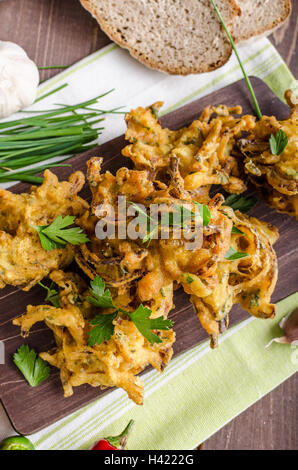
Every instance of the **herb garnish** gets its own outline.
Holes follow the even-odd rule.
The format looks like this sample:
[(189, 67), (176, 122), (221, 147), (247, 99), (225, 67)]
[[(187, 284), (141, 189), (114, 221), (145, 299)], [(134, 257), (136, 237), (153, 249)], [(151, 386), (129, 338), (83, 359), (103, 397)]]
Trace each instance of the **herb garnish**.
[(58, 292), (53, 288), (55, 284), (52, 282), (50, 286), (51, 287), (46, 286), (40, 282), (38, 284), (47, 291), (47, 295), (46, 296), (45, 301), (48, 302), (52, 303), (53, 306), (57, 308), (60, 308), (60, 298)]
[(247, 213), (258, 201), (258, 199), (254, 197), (250, 198), (243, 196), (235, 194), (230, 194), (226, 199), (224, 205), (231, 207), (234, 210), (238, 210), (242, 212), (243, 213)]
[(41, 244), (44, 250), (49, 251), (55, 249), (62, 248), (68, 243), (75, 245), (79, 245), (90, 241), (86, 235), (80, 227), (66, 228), (74, 223), (75, 217), (67, 215), (63, 218), (60, 214), (50, 225), (40, 226), (31, 226), (38, 232), (40, 239)]
[(186, 278), (186, 282), (189, 284), (190, 284), (195, 281), (194, 280), (189, 274), (188, 274)]
[(158, 118), (158, 110), (153, 106), (151, 106), (150, 109), (153, 115), (157, 120)]
[(275, 135), (275, 137), (272, 133), (269, 140), (270, 144), (270, 149), (272, 154), (277, 155), (279, 156), (284, 150), (288, 143), (288, 138), (287, 136), (281, 128)]
[(115, 312), (111, 314), (102, 315), (98, 315), (89, 323), (95, 327), (89, 332), (89, 336), (88, 345), (91, 346), (100, 345), (104, 341), (109, 341), (114, 333), (114, 328), (113, 321), (117, 316), (119, 312)]
[(89, 290), (92, 296), (85, 297), (87, 301), (97, 307), (106, 308), (116, 308), (113, 302), (111, 295), (110, 290), (106, 288), (105, 282), (97, 274), (94, 279), (90, 283), (91, 287)]
[(110, 314), (97, 315), (90, 323), (95, 327), (89, 332), (89, 338), (88, 342), (89, 346), (99, 345), (104, 341), (108, 341), (114, 333), (114, 327), (113, 322), (119, 313), (126, 315), (135, 325), (139, 331), (151, 344), (156, 343), (160, 343), (163, 341), (155, 334), (150, 330), (167, 330), (173, 326), (173, 322), (161, 316), (154, 319), (149, 319), (152, 312), (149, 308), (145, 307), (141, 304), (134, 312), (128, 312), (116, 306), (113, 301), (110, 290), (106, 288), (105, 282), (99, 276), (95, 276), (94, 280), (90, 283), (91, 285), (90, 292), (93, 297), (89, 296), (85, 299), (97, 307), (106, 308), (112, 308), (116, 310)]
[(204, 204), (200, 204), (200, 203), (194, 201), (194, 202), (198, 209), (201, 217), (203, 221), (203, 226), (208, 226), (210, 222), (211, 215), (210, 210), (208, 206)]
[(151, 319), (150, 316), (152, 312), (150, 308), (145, 307), (141, 304), (133, 313), (126, 313), (133, 322), (142, 335), (152, 344), (155, 343), (162, 343), (162, 340), (155, 334), (150, 330), (168, 330), (174, 323), (170, 320), (166, 319), (162, 316), (157, 318)]
[(235, 226), (235, 225), (234, 223), (232, 229), (231, 233), (234, 234), (244, 235), (244, 233)]
[(231, 246), (224, 256), (226, 260), (235, 260), (243, 258), (249, 256), (249, 254), (241, 252), (239, 252), (233, 248)]
[(22, 373), (27, 381), (32, 388), (37, 386), (49, 377), (50, 373), (50, 369), (46, 362), (42, 358), (38, 357), (34, 349), (30, 349), (28, 345), (22, 345), (17, 351), (14, 355), (13, 359), (15, 364)]

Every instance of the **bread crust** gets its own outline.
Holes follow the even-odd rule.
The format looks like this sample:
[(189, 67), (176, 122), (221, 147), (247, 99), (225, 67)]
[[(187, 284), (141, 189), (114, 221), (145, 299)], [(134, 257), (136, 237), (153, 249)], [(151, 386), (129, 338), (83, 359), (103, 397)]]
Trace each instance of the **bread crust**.
[(268, 35), (272, 33), (282, 25), (287, 19), (290, 15), (292, 10), (292, 5), (291, 0), (284, 0), (285, 4), (286, 12), (284, 16), (278, 20), (277, 20), (270, 25), (270, 27), (265, 27), (255, 30), (253, 34), (244, 34), (240, 37), (239, 38), (235, 37), (234, 33), (233, 32), (233, 27), (232, 29), (232, 33), (234, 37), (235, 43), (238, 44), (246, 41), (254, 37), (261, 37), (265, 35)]
[[(112, 26), (103, 20), (98, 13), (91, 0), (80, 0), (80, 2), (85, 9), (91, 13), (93, 17), (97, 20), (102, 30), (108, 35), (110, 39), (129, 51), (130, 55), (148, 67), (157, 70), (173, 75), (185, 75), (209, 72), (221, 67), (228, 61), (232, 53), (232, 49), (231, 47), (224, 57), (215, 64), (205, 64), (205, 66), (201, 64), (197, 67), (170, 67), (164, 66), (156, 61), (147, 59), (134, 49), (129, 46), (126, 41), (123, 41), (120, 34), (115, 31)], [(230, 0), (231, 5), (235, 16), (240, 14), (240, 9), (235, 0)], [(228, 38), (225, 43), (229, 44)]]

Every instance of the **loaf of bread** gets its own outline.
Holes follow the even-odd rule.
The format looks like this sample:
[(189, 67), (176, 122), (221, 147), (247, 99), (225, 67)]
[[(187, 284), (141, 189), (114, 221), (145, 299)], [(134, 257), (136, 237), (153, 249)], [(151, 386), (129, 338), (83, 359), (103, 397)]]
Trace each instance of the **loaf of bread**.
[[(229, 58), (232, 51), (230, 45), (214, 11), (210, 0), (80, 0), (82, 4), (98, 21), (103, 31), (113, 40), (121, 46), (128, 49), (130, 54), (149, 67), (173, 74), (186, 74), (207, 72), (222, 66)], [(230, 25), (235, 18), (240, 12), (235, 0), (218, 0), (218, 5), (226, 22)]]
[(273, 30), (279, 26), (289, 17), (291, 10), (291, 0), (236, 0), (241, 10), (241, 15), (236, 17), (233, 22), (231, 31), (237, 43), (247, 40), (255, 36), (260, 36), (266, 34), (270, 34)]

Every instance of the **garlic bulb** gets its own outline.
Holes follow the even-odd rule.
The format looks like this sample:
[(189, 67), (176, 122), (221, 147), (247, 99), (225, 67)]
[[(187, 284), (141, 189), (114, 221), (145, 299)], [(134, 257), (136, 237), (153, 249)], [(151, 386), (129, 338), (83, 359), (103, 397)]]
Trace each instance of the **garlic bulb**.
[(39, 74), (38, 69), (34, 62), (30, 60), (25, 51), (15, 43), (0, 41), (0, 118), (6, 117), (32, 104), (36, 98), (37, 88), (39, 81)]

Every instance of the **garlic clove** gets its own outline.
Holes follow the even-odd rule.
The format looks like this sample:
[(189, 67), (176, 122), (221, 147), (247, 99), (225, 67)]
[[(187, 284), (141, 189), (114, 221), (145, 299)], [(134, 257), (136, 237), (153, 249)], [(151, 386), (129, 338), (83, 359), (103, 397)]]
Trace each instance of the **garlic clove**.
[(39, 72), (37, 67), (22, 48), (16, 44), (11, 42), (0, 41), (0, 118), (7, 117), (16, 112), (32, 104), (35, 100), (37, 92), (37, 88), (39, 83)]
[(283, 318), (279, 324), (280, 328), (284, 331), (284, 335), (283, 336), (278, 338), (274, 338), (265, 346), (266, 348), (270, 346), (273, 342), (284, 344), (291, 344), (298, 341), (298, 308), (296, 308), (296, 309)]

